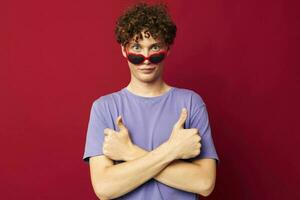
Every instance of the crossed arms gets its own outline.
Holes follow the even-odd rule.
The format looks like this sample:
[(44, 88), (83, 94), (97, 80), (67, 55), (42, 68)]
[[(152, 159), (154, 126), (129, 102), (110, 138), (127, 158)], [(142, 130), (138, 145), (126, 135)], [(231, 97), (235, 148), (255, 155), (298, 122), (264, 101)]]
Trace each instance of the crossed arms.
[[(150, 179), (153, 178), (160, 182), (172, 187), (182, 190), (199, 194), (207, 197), (214, 190), (216, 175), (216, 161), (213, 159), (202, 159), (189, 162), (181, 160), (182, 154), (175, 150), (178, 145), (174, 143), (175, 140), (166, 142), (162, 144), (155, 149), (149, 152), (139, 147), (135, 144), (126, 143), (128, 138), (124, 137), (120, 134), (125, 129), (120, 126), (120, 133), (117, 134), (106, 132), (106, 140), (103, 145), (104, 155), (91, 157), (90, 160), (90, 168), (92, 183), (95, 193), (101, 200), (117, 198), (133, 190)], [(127, 161), (113, 166), (113, 160), (120, 157), (122, 155), (122, 160)], [(119, 147), (125, 144), (129, 145), (121, 150), (114, 147)]]

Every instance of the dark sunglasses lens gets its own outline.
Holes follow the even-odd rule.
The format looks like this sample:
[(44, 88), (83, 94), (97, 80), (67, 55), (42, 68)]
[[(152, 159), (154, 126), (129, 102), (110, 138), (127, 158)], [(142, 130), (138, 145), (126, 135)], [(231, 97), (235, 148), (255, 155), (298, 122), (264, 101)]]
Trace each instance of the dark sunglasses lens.
[(143, 56), (135, 55), (128, 55), (128, 59), (131, 63), (135, 64), (139, 64), (143, 63), (144, 59), (144, 57)]
[(163, 53), (159, 53), (161, 54), (157, 54), (150, 56), (149, 60), (151, 60), (149, 61), (155, 64), (159, 63), (165, 58), (165, 54)]

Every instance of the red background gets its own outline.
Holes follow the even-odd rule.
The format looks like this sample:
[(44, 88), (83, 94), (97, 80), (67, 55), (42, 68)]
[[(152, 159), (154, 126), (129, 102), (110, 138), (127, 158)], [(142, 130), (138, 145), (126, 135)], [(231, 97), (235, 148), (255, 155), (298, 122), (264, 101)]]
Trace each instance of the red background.
[[(297, 1), (278, 0), (274, 1), (262, 0), (178, 1), (168, 1), (171, 14), (178, 27), (178, 33), (172, 51), (166, 62), (164, 75), (166, 82), (174, 86), (192, 89), (200, 94), (207, 104), (214, 140), (221, 162), (217, 172), (217, 183), (214, 191), (208, 199), (299, 199), (299, 177), (297, 147), (299, 140), (299, 89), (299, 55), (300, 51), (299, 34), (299, 7)], [(104, 94), (110, 93), (126, 86), (130, 79), (130, 73), (126, 62), (121, 55), (121, 50), (114, 37), (114, 27), (116, 19), (128, 5), (135, 1), (58, 0), (48, 1), (27, 0), (27, 1), (8, 0), (0, 2), (0, 49), (1, 145), (0, 186), (2, 199), (96, 199), (91, 186), (88, 167), (82, 160), (89, 114), (92, 101)]]

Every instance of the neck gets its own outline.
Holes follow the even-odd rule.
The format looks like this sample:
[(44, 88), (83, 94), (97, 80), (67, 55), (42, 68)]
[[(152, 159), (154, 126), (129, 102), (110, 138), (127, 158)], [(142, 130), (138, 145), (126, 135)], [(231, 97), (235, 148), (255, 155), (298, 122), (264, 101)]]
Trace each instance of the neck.
[(130, 83), (128, 84), (127, 89), (133, 93), (142, 96), (149, 97), (160, 96), (171, 88), (171, 86), (167, 84), (161, 79), (158, 80), (154, 82), (149, 83), (140, 81), (135, 79), (131, 79)]

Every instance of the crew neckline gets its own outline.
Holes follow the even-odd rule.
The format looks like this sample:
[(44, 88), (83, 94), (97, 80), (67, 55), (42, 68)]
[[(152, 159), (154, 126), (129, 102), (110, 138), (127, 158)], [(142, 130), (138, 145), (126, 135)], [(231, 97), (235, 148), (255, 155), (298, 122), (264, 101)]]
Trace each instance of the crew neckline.
[(127, 89), (127, 87), (125, 87), (121, 90), (133, 97), (143, 100), (155, 100), (163, 98), (166, 96), (168, 96), (175, 88), (173, 85), (169, 90), (158, 96), (150, 97), (143, 96), (135, 94)]

